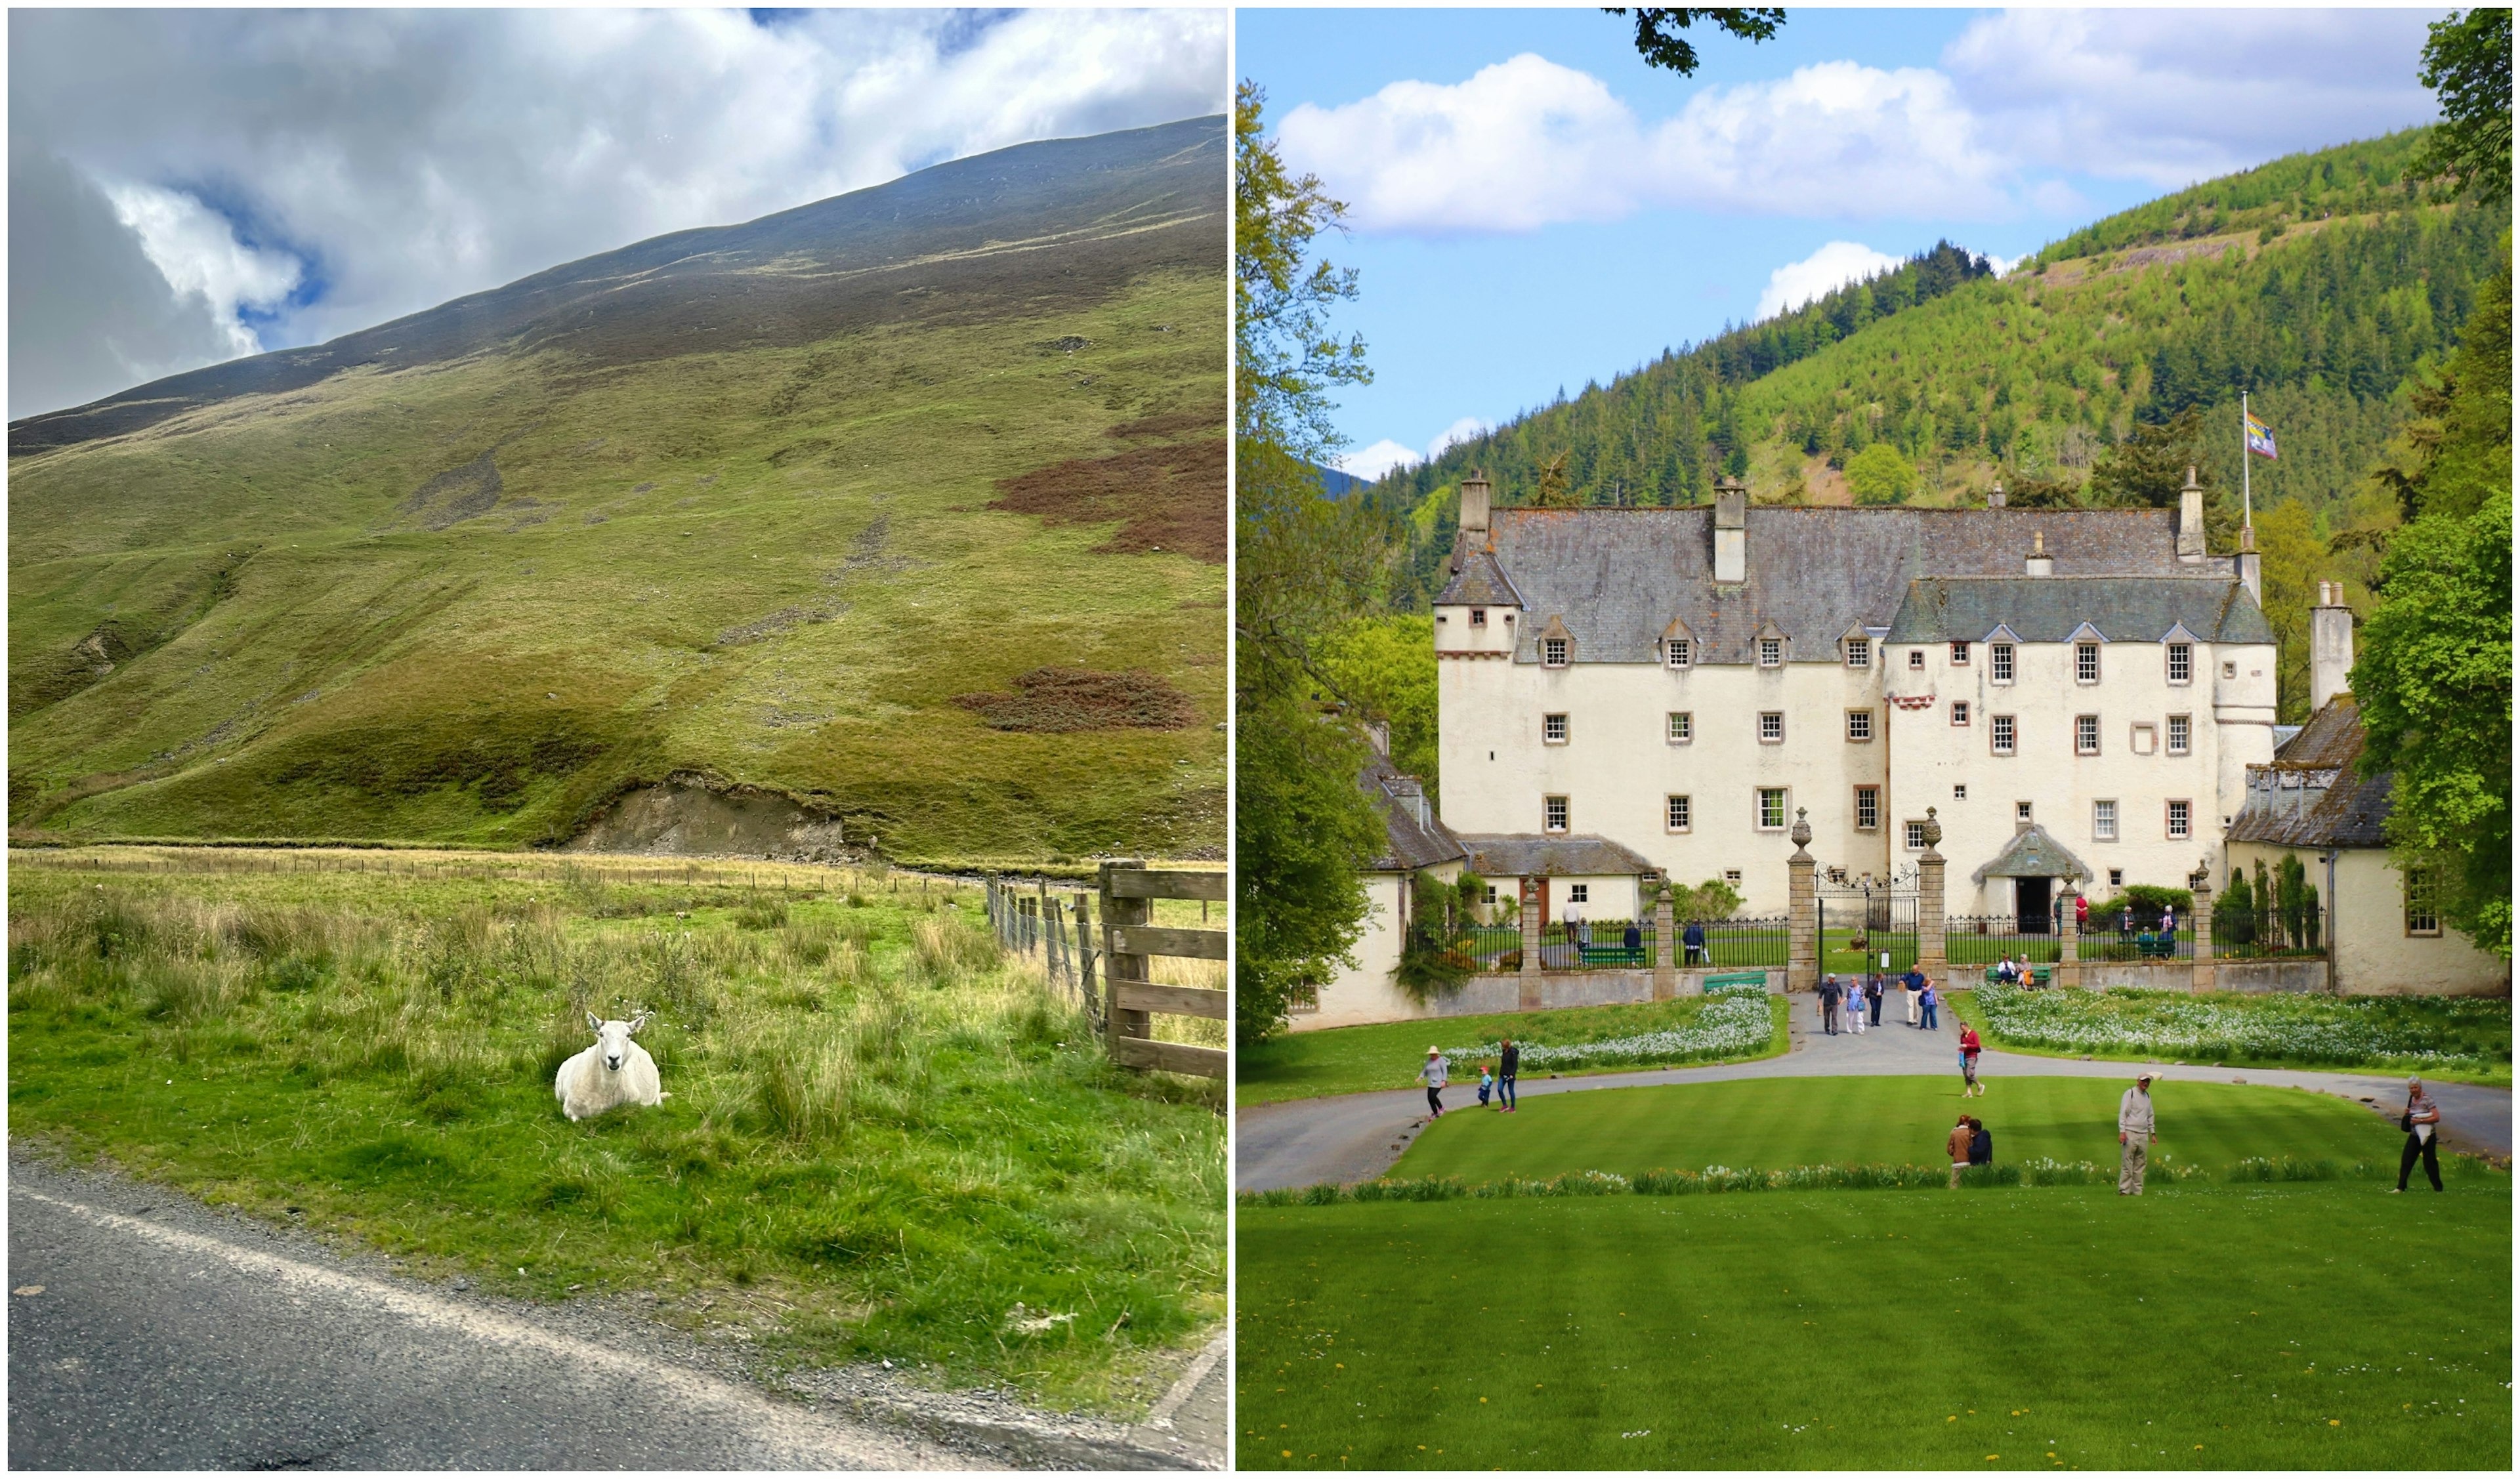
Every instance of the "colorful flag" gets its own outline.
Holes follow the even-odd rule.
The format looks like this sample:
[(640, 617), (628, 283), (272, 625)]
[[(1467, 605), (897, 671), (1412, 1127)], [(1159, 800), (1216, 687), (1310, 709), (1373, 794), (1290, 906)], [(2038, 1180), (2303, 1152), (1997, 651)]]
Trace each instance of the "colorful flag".
[(2244, 414), (2246, 450), (2273, 460), (2277, 458), (2276, 444), (2270, 428), (2252, 413)]

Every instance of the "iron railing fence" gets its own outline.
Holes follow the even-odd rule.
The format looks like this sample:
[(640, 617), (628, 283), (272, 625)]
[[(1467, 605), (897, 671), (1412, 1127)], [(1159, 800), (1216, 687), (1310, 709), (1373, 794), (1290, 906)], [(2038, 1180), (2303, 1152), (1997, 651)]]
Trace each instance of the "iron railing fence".
[(2290, 907), (2274, 907), (2238, 912), (2217, 907), (2212, 916), (2214, 956), (2221, 959), (2317, 958), (2327, 955), (2327, 930), (2322, 909), (2315, 899)]
[[(1674, 962), (1684, 968), (1784, 967), (1787, 964), (1791, 919), (1781, 916), (1683, 921), (1678, 927)], [(1699, 939), (1692, 944), (1691, 930), (1697, 931)]]
[(2101, 961), (2192, 960), (2195, 954), (2192, 911), (2170, 910), (2165, 924), (2164, 912), (2137, 911), (2131, 916), (2123, 909), (2108, 918), (2093, 914), (2078, 940), (2078, 959)]

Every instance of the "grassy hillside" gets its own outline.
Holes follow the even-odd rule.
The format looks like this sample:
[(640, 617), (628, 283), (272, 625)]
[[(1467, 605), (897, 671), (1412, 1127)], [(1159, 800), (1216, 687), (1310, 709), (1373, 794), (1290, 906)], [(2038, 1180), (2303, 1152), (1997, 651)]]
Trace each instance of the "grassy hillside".
[(1224, 172), (1219, 119), (969, 159), (743, 227), (659, 239), (328, 345), (208, 370), (10, 428), (11, 826), (84, 836), (409, 838), (497, 846), (559, 842), (623, 788), (685, 772), (795, 795), (894, 854), (1190, 853), (1223, 844)]

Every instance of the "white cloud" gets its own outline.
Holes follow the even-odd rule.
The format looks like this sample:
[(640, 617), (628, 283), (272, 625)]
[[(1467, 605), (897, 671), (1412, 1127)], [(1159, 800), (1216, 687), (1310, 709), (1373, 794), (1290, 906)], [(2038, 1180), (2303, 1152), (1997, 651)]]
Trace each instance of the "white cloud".
[(1836, 289), (1900, 265), (1901, 258), (1854, 242), (1830, 242), (1806, 258), (1775, 268), (1754, 311), (1754, 321), (1764, 320), (1801, 306)]
[(1494, 430), (1494, 425), (1474, 417), (1464, 417), (1458, 420), (1435, 437), (1428, 446), (1426, 455), (1429, 460), (1440, 456), (1454, 445), (1475, 439)]
[[(758, 22), (740, 10), (15, 10), (8, 19), (11, 158), (59, 157), (91, 186), (131, 181), (213, 206), (241, 223), (243, 239), (301, 262), (308, 288), (262, 334), (273, 346), (324, 339), (669, 230), (738, 222), (885, 181), (929, 164), (1036, 139), (1081, 136), (1225, 111), (1228, 15), (1220, 10), (807, 11)], [(12, 415), (43, 408), (44, 350), (12, 331)], [(218, 277), (197, 251), (171, 253), (206, 285), (259, 286), (255, 276)]]
[(1479, 437), (1495, 429), (1492, 424), (1475, 417), (1462, 417), (1440, 432), (1422, 452), (1386, 437), (1368, 447), (1335, 459), (1338, 470), (1369, 480), (1375, 480), (1393, 471), (1435, 459), (1453, 446)]
[(180, 300), (204, 312), (234, 354), (247, 355), (262, 350), (257, 335), (239, 318), (240, 307), (267, 311), (282, 302), (301, 280), (301, 265), (288, 254), (248, 247), (238, 241), (232, 224), (189, 194), (126, 182), (103, 188), (120, 223), (137, 237), (143, 251)]

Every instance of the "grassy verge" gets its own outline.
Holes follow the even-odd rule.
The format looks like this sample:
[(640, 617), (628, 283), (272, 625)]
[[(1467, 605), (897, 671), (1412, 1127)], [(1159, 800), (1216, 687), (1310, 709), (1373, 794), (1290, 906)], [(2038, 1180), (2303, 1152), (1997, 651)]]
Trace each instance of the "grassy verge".
[[(1237, 1053), (1235, 1099), (1241, 1105), (1412, 1087), (1427, 1046), (1452, 1047), (1495, 1043), (1506, 1035), (1525, 1046), (1576, 1046), (1691, 1027), (1712, 998), (1690, 998), (1672, 1001), (1427, 1019), (1289, 1034)], [(1708, 1057), (1675, 1055), (1657, 1062), (1743, 1061), (1783, 1054), (1788, 1047), (1785, 998), (1771, 998), (1772, 1032), (1760, 1051)], [(1524, 1078), (1633, 1071), (1657, 1064), (1624, 1060), (1614, 1064), (1525, 1069)], [(1479, 1063), (1456, 1057), (1451, 1061), (1456, 1084), (1475, 1088)]]
[[(1449, 1115), (1426, 1128), (1391, 1171), (1394, 1177), (1452, 1177), (1470, 1182), (1548, 1178), (1595, 1169), (1631, 1177), (1659, 1168), (1779, 1167), (1841, 1163), (1934, 1164), (1959, 1112), (1975, 1115), (1995, 1134), (1998, 1159), (2116, 1162), (2115, 1110), (2126, 1085), (2114, 1080), (2051, 1077), (1994, 1080), (1987, 1096), (1962, 1102), (1956, 1076), (1749, 1079), (1527, 1097), (1514, 1116)], [(2394, 1164), (2402, 1136), (2360, 1104), (2302, 1091), (2172, 1081), (2155, 1086), (2159, 1158), (2217, 1167), (2252, 1156)]]
[(1238, 1226), (1238, 1461), (1241, 1468), (2506, 1468), (2511, 1446), (2510, 1189), (2498, 1177), (2455, 1182), (2448, 1194), (2393, 1198), (2365, 1183), (2165, 1188), (2132, 1201), (2099, 1187), (1962, 1194), (1553, 1198), (1242, 1209)]
[[(2008, 993), (1984, 1002), (1985, 991), (1961, 989), (1947, 994), (1955, 1014), (1979, 1030), (1986, 1046), (2028, 1054), (2136, 1061), (2208, 1063), (2236, 1067), (2393, 1073), (2507, 1089), (2512, 1086), (2510, 999), (2409, 997), (2302, 997), (2228, 993), (2191, 994), (2130, 990)], [(2252, 1033), (2297, 1037), (2289, 1052), (2245, 1052)], [(2439, 1057), (2391, 1050), (2424, 1044)], [(1997, 1002), (2006, 1002), (2009, 1009), (1989, 1009)]]
[[(1111, 1068), (1079, 1014), (992, 943), (975, 893), (903, 876), (788, 868), (788, 888), (752, 887), (741, 864), (611, 872), (557, 858), (467, 870), (129, 874), (21, 864), (10, 875), (10, 1132), (266, 1216), (294, 1215), (410, 1257), (418, 1268), (531, 1298), (565, 1298), (573, 1288), (654, 1293), (660, 1317), (800, 1366), (886, 1358), (939, 1385), (1004, 1381), (1039, 1401), (1127, 1410), (1224, 1315), (1226, 1175), (1218, 1086)], [(588, 1042), (585, 1008), (657, 1011), (644, 1035), (671, 1098), (572, 1126), (557, 1112), (552, 1072)]]

